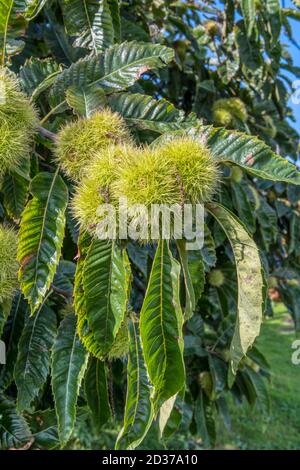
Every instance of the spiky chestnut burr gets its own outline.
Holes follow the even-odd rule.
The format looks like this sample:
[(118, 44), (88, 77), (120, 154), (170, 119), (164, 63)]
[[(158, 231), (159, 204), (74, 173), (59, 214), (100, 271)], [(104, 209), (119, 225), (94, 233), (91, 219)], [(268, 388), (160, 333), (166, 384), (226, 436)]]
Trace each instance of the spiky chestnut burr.
[(130, 137), (124, 121), (119, 114), (115, 113), (108, 109), (103, 110), (95, 113), (88, 119), (82, 119), (69, 123), (63, 127), (57, 135), (55, 149), (55, 158), (57, 162), (61, 167), (65, 174), (75, 181), (80, 181), (85, 172), (86, 168), (93, 158), (108, 146), (114, 143), (116, 144), (129, 141)]

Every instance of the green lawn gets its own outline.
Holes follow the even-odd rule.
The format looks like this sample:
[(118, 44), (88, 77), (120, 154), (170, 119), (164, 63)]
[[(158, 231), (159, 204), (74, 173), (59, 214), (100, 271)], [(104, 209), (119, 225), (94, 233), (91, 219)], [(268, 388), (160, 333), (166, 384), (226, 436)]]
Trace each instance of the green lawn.
[(283, 307), (279, 305), (273, 318), (266, 319), (262, 327), (262, 331), (257, 343), (271, 365), (272, 376), (270, 385), (271, 405), (271, 416), (262, 416), (261, 412), (256, 409), (251, 410), (246, 403), (242, 406), (237, 406), (231, 403), (230, 408), (232, 423), (230, 431), (225, 429), (223, 423), (218, 423), (218, 448), (239, 449), (300, 449), (300, 366), (293, 365), (291, 361), (292, 350), (291, 345), (295, 339), (295, 335), (289, 314), (284, 311)]

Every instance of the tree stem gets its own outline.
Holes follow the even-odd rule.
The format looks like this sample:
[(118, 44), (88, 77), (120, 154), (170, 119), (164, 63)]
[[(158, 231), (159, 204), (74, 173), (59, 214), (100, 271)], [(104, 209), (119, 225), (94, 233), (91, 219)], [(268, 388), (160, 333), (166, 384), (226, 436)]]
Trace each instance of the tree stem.
[(37, 128), (39, 133), (44, 137), (55, 142), (57, 138), (56, 134), (48, 130), (41, 126), (38, 126)]

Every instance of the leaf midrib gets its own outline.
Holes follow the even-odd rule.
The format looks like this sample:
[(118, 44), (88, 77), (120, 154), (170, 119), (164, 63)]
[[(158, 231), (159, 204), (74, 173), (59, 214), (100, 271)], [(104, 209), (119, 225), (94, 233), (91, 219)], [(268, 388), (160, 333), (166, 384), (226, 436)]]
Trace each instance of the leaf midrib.
[(84, 5), (84, 9), (88, 24), (89, 29), (90, 31), (93, 47), (95, 51), (96, 53), (97, 51), (97, 49), (96, 44), (92, 27), (92, 23), (91, 25), (89, 14), (87, 5), (86, 0), (83, 0)]
[(4, 67), (5, 62), (6, 48), (7, 37), (8, 25), (12, 10), (14, 2), (14, 0), (11, 0), (11, 2), (7, 12), (6, 19), (4, 27), (3, 47), (2, 58), (2, 64)]

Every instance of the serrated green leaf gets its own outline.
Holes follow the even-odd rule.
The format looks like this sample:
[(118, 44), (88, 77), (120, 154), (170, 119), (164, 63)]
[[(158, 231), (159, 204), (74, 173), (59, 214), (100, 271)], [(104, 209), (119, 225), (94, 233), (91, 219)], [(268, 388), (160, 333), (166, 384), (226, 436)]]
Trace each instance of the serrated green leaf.
[(114, 94), (109, 100), (109, 104), (112, 109), (122, 115), (130, 126), (137, 126), (142, 129), (147, 129), (161, 133), (171, 131), (182, 128), (196, 125), (197, 121), (196, 116), (192, 114), (186, 118), (184, 112), (181, 111), (175, 108), (171, 103), (164, 99), (156, 100), (149, 96), (137, 93), (133, 94), (130, 93)]
[(233, 199), (233, 206), (236, 210), (239, 217), (246, 226), (249, 232), (254, 233), (256, 229), (256, 220), (255, 209), (256, 203), (254, 199), (253, 194), (249, 188), (247, 184), (231, 182), (231, 187)]
[(14, 450), (21, 449), (25, 450), (29, 448), (33, 442), (33, 438), (29, 428), (25, 420), (17, 411), (13, 402), (3, 397), (0, 397), (0, 450)]
[(93, 333), (90, 329), (87, 321), (86, 312), (86, 305), (83, 282), (83, 275), (85, 260), (91, 244), (92, 240), (90, 236), (87, 232), (82, 232), (79, 236), (78, 242), (79, 258), (77, 263), (74, 287), (74, 301), (75, 311), (78, 318), (77, 325), (77, 329), (80, 339), (88, 351), (92, 351), (93, 355), (98, 358), (102, 358), (102, 351), (95, 339)]
[(29, 21), (30, 21), (36, 17), (40, 12), (45, 5), (48, 0), (25, 0), (26, 8), (24, 12), (24, 17)]
[(120, 4), (120, 0), (107, 0), (111, 15), (114, 32), (114, 36), (115, 42), (121, 42), (121, 29)]
[(14, 369), (18, 351), (18, 344), (28, 312), (28, 305), (20, 291), (17, 291), (14, 297), (11, 310), (7, 321), (4, 328), (4, 332), (2, 338), (6, 346), (6, 364), (1, 366), (0, 375), (0, 390), (2, 391), (6, 390), (13, 381)]
[(207, 140), (207, 145), (210, 147), (214, 157), (222, 162), (232, 162), (242, 167), (249, 173), (255, 176), (269, 180), (286, 182), (299, 185), (300, 183), (300, 174), (295, 165), (275, 153), (262, 141), (255, 137), (251, 136), (235, 131), (228, 131), (224, 129), (218, 129), (210, 127), (203, 128), (203, 135)]
[(214, 396), (217, 397), (223, 392), (226, 387), (227, 383), (227, 365), (224, 360), (218, 357), (213, 354), (209, 354), (208, 356), (210, 372), (212, 377), (213, 387)]
[(271, 42), (272, 44), (276, 44), (278, 40), (280, 35), (282, 22), (281, 17), (281, 4), (279, 0), (265, 0), (265, 5), (266, 11), (268, 15), (268, 19), (271, 27)]
[(28, 410), (33, 400), (37, 397), (40, 390), (47, 378), (50, 365), (50, 351), (52, 347), (56, 333), (56, 327), (57, 325), (56, 316), (53, 310), (44, 305), (37, 313), (34, 317), (29, 318), (23, 330), (19, 343), (18, 350), (18, 354), (15, 366), (14, 374), (16, 385), (18, 390), (17, 403), (17, 407), (19, 411)]
[(205, 271), (203, 259), (200, 250), (196, 250), (194, 251), (192, 250), (188, 252), (188, 267), (195, 295), (195, 304), (196, 306), (203, 292), (205, 283)]
[[(178, 393), (174, 401), (174, 397), (172, 397), (161, 407), (159, 417), (159, 427), (160, 435), (163, 440), (167, 440), (176, 432), (179, 427), (182, 420), (184, 409), (184, 401), (185, 389), (184, 389)], [(169, 405), (166, 408), (165, 404)]]
[(52, 84), (57, 74), (61, 72), (61, 67), (52, 59), (40, 60), (36, 58), (31, 58), (25, 62), (25, 65), (21, 67), (19, 76), (21, 84), (23, 89), (27, 94), (31, 96), (31, 100), (33, 101), (37, 99), (41, 93), (48, 89)]
[(80, 341), (76, 331), (76, 316), (72, 314), (68, 314), (61, 323), (54, 344), (52, 352), (52, 388), (55, 404), (55, 408), (58, 421), (58, 426), (59, 436), (62, 447), (66, 444), (70, 437), (73, 430), (76, 416), (76, 405), (81, 383), (87, 364), (88, 355)]
[(107, 368), (105, 363), (91, 356), (85, 377), (85, 393), (88, 405), (91, 412), (93, 424), (99, 433), (101, 428), (111, 417), (111, 410), (108, 393), (107, 374)]
[(254, 389), (256, 393), (257, 399), (257, 404), (259, 408), (264, 414), (268, 415), (270, 411), (270, 395), (264, 378), (257, 372), (247, 365), (244, 372), (246, 374), (251, 382)]
[(114, 43), (114, 30), (110, 7), (107, 0), (61, 0), (61, 4), (64, 17), (64, 22), (69, 35), (75, 37), (73, 44), (72, 46), (90, 49), (95, 53), (102, 51)]
[(258, 230), (261, 236), (262, 245), (267, 252), (271, 245), (276, 239), (278, 235), (279, 230), (278, 229), (278, 224), (277, 219), (276, 212), (268, 203), (265, 199), (261, 197), (260, 200), (260, 205), (257, 211), (258, 222), (259, 222)]
[(208, 447), (213, 447), (215, 443), (216, 437), (216, 431), (214, 418), (213, 411), (213, 406), (201, 388), (197, 399), (195, 405), (194, 417), (198, 433), (201, 437), (205, 446)]
[(153, 407), (150, 398), (151, 390), (144, 361), (143, 353), (138, 330), (138, 325), (132, 319), (129, 328), (130, 347), (127, 368), (127, 390), (124, 419), (124, 423), (117, 440), (116, 445), (116, 449), (120, 449), (133, 450), (142, 442), (150, 427), (153, 419)]
[(18, 220), (22, 213), (27, 200), (28, 193), (30, 180), (29, 176), (25, 177), (26, 173), (29, 173), (29, 162), (26, 162), (25, 164), (27, 168), (24, 168), (24, 176), (18, 172), (14, 171), (8, 173), (4, 176), (2, 184), (2, 190), (4, 194), (3, 202), (6, 210), (9, 216), (14, 219)]
[(111, 241), (95, 239), (92, 243), (88, 252), (85, 262), (83, 276), (86, 316), (88, 324), (103, 356), (108, 354), (123, 320), (126, 311), (128, 299), (130, 277), (129, 264), (126, 252), (119, 247), (115, 241)]
[(20, 227), (18, 251), (18, 260), (20, 263), (19, 280), (25, 297), (29, 302), (33, 314), (41, 304), (53, 280), (60, 257), (64, 234), (65, 226), (65, 212), (68, 201), (68, 191), (66, 186), (59, 174), (40, 173), (32, 180), (30, 191), (33, 197), (27, 205), (23, 213)]
[(256, 13), (256, 5), (255, 0), (240, 0), (240, 4), (243, 15), (246, 28), (248, 37), (250, 37), (255, 23), (256, 17), (255, 19)]
[(296, 210), (294, 210), (291, 215), (290, 226), (290, 238), (289, 242), (288, 253), (291, 254), (294, 252), (297, 257), (300, 253), (300, 212)]
[(204, 268), (203, 262), (200, 251), (199, 252), (189, 251), (186, 250), (186, 242), (183, 240), (177, 240), (176, 243), (180, 258), (183, 273), (185, 288), (185, 320), (189, 320), (193, 315), (197, 303), (200, 298), (203, 291), (205, 279)]
[(261, 263), (259, 253), (256, 245), (243, 226), (233, 214), (222, 206), (215, 204), (210, 204), (208, 207), (209, 211), (216, 219), (221, 226), (229, 240), (234, 256), (236, 265), (238, 284), (238, 309), (235, 330), (230, 349), (232, 370), (235, 374), (242, 358), (246, 355), (247, 351), (252, 345), (259, 333), (262, 320), (263, 292), (263, 283)]
[(51, 90), (50, 98), (54, 107), (65, 101), (65, 94), (67, 89), (72, 86), (80, 88), (88, 85), (94, 88), (98, 86), (103, 88), (106, 93), (120, 91), (128, 88), (134, 84), (144, 73), (150, 70), (163, 67), (173, 59), (174, 54), (172, 49), (157, 44), (143, 43), (138, 43), (134, 41), (114, 46), (95, 56), (85, 58), (72, 65), (57, 77)]
[(91, 89), (93, 88), (80, 89), (75, 87), (70, 87), (66, 93), (66, 99), (69, 106), (80, 116), (88, 118), (98, 109), (98, 110), (106, 104), (105, 96), (104, 91), (100, 88)]
[(183, 319), (179, 297), (180, 268), (179, 264), (172, 256), (167, 241), (161, 240), (158, 244), (140, 317), (141, 338), (146, 365), (151, 382), (154, 388), (153, 393), (154, 408), (156, 413), (163, 403), (181, 390), (185, 381), (185, 370), (183, 360), (183, 346), (182, 327)]
[(59, 442), (57, 426), (57, 421), (55, 413), (55, 410), (51, 409), (45, 410), (40, 410), (33, 413), (29, 415), (26, 415), (26, 419), (29, 424), (34, 440), (33, 449), (51, 450), (59, 447)]

